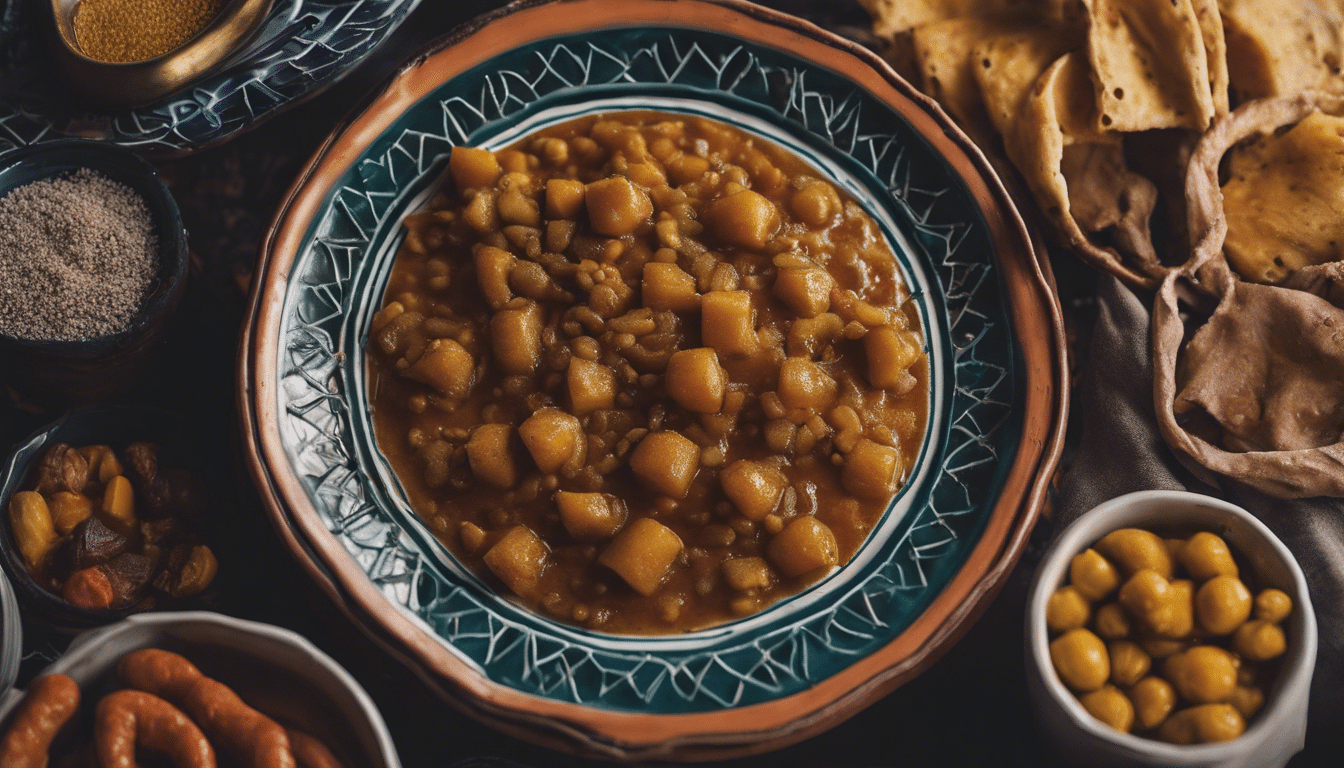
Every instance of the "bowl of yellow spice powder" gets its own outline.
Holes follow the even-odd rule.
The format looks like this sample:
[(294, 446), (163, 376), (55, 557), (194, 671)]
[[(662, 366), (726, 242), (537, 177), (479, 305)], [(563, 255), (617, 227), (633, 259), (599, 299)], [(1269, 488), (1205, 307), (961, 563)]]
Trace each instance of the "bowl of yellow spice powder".
[(54, 45), (58, 66), (83, 97), (107, 106), (121, 107), (143, 105), (179, 90), (223, 63), (260, 29), (275, 0), (42, 0), (50, 3), (55, 32)]
[(177, 204), (153, 167), (129, 150), (107, 143), (82, 140), (57, 140), (0, 153), (0, 376), (33, 399), (52, 402), (103, 399), (131, 378), (154, 347), (185, 287), (188, 264), (186, 237)]

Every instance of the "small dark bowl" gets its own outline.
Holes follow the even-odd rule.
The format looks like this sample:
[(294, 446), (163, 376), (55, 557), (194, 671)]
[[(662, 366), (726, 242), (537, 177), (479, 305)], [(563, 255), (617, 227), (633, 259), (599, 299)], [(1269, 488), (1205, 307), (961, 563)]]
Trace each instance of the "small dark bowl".
[(86, 609), (72, 605), (34, 580), (28, 571), (14, 541), (8, 512), (10, 500), (15, 492), (32, 488), (31, 469), (48, 446), (63, 442), (73, 446), (104, 444), (119, 448), (133, 442), (146, 441), (158, 443), (174, 463), (194, 465), (179, 419), (173, 413), (145, 407), (110, 405), (72, 413), (45, 427), (22, 442), (0, 463), (0, 509), (5, 510), (0, 526), (0, 563), (9, 579), (27, 618), (58, 632), (72, 634), (117, 621), (139, 611), (133, 606), (103, 610)]
[(127, 329), (113, 335), (78, 341), (27, 340), (0, 334), (0, 375), (26, 395), (45, 404), (95, 401), (105, 399), (130, 379), (153, 348), (184, 292), (189, 263), (186, 235), (178, 205), (154, 168), (131, 151), (109, 143), (72, 139), (43, 142), (0, 154), (0, 197), (25, 184), (89, 168), (136, 191), (144, 199), (155, 223), (159, 249), (159, 268), (154, 285)]

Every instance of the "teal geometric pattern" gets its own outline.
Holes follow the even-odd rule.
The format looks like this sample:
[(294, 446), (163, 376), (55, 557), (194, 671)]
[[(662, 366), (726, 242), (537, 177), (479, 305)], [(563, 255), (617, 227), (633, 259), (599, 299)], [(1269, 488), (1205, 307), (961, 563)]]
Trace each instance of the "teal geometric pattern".
[[(313, 222), (290, 274), (281, 329), (281, 434), (291, 463), (328, 528), (386, 596), (494, 682), (536, 695), (617, 710), (670, 713), (697, 712), (767, 701), (804, 690), (887, 644), (915, 620), (963, 564), (987, 522), (1021, 435), (1023, 376), (987, 228), (970, 193), (943, 159), (899, 114), (843, 77), (782, 52), (724, 35), (665, 27), (609, 30), (541, 41), (502, 55), (447, 82), (407, 111), (353, 162)], [(923, 274), (930, 289), (917, 295), (926, 335), (946, 365), (934, 373), (933, 408), (942, 427), (929, 436), (922, 465), (931, 469), (896, 500), (907, 512), (888, 515), (854, 561), (816, 587), (751, 618), (706, 631), (672, 638), (620, 638), (553, 624), (494, 594), (458, 565), (404, 506), (373, 446), (362, 377), (366, 323), (391, 265), (403, 215), (440, 175), (453, 145), (483, 143), (531, 117), (594, 100), (646, 99), (652, 96), (691, 100), (706, 114), (731, 111), (774, 126), (816, 157), (838, 166), (864, 186), (855, 195), (872, 210), (883, 209), (910, 251), (898, 253), (908, 275)]]
[(42, 15), (49, 0), (34, 0), (14, 6), (10, 18), (0, 19), (9, 29), (1, 30), (0, 53), (0, 150), (48, 139), (76, 136), (104, 139), (149, 152), (168, 154), (189, 151), (218, 141), (333, 81), (337, 76), (360, 62), (399, 25), (421, 0), (277, 0), (258, 35), (220, 70), (156, 103), (114, 114), (90, 114), (87, 108), (66, 98), (67, 87), (51, 71), (50, 59), (43, 46)]

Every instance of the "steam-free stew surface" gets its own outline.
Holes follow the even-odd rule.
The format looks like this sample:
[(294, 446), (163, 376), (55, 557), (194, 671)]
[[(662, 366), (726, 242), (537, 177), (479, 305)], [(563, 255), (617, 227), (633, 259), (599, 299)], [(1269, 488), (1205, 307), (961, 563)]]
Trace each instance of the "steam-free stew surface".
[(920, 326), (893, 257), (872, 218), (798, 157), (719, 122), (689, 116), (628, 112), (579, 119), (543, 130), (502, 151), (454, 148), (447, 181), (425, 210), (406, 218), (406, 236), (370, 334), (369, 372), (377, 437), (417, 512), (455, 555), (497, 588), (553, 618), (609, 632), (666, 633), (691, 630), (752, 613), (809, 585), (854, 555), (903, 483), (920, 448), (927, 416), (927, 366)]

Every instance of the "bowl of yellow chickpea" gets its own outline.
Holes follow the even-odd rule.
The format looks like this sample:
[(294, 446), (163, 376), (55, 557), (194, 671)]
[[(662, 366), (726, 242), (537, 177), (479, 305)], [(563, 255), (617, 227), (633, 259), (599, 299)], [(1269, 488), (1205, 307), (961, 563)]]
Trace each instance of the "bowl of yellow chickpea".
[(1145, 491), (1114, 498), (1083, 515), (1059, 536), (1039, 568), (1028, 603), (1026, 657), (1030, 695), (1039, 723), (1065, 758), (1093, 765), (1192, 766), (1282, 766), (1303, 747), (1305, 736), (1308, 693), (1317, 651), (1317, 629), (1305, 579), (1290, 551), (1265, 525), (1241, 508), (1221, 500), (1188, 492)]

